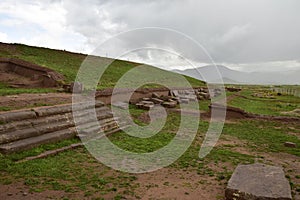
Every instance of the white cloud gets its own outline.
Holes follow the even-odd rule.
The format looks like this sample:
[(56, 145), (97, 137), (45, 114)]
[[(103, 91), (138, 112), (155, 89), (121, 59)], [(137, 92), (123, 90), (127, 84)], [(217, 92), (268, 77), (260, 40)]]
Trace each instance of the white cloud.
[(226, 66), (227, 66), (232, 69), (242, 71), (252, 72), (259, 71), (263, 72), (266, 71), (280, 71), (278, 72), (287, 71), (300, 70), (300, 64), (298, 61), (294, 60), (290, 60), (286, 61), (279, 61), (267, 62), (247, 63), (238, 64), (226, 63), (221, 63)]
[(0, 41), (7, 42), (9, 41), (8, 38), (7, 34), (5, 33), (0, 32)]
[[(0, 2), (0, 14), (5, 16), (6, 18), (0, 20), (1, 32), (6, 31), (10, 42), (14, 42), (23, 43), (31, 45), (41, 46), (60, 49), (66, 49), (76, 51), (86, 52), (88, 50), (85, 45), (86, 38), (70, 29), (67, 28), (66, 19), (66, 11), (63, 7), (61, 1), (22, 1), (14, 2), (5, 0)], [(7, 31), (12, 30), (14, 31)]]
[[(287, 69), (300, 67), (291, 63), (295, 60), (300, 60), (300, 26), (298, 22), (300, 18), (299, 8), (300, 4), (298, 0), (283, 1), (271, 0), (230, 0), (226, 1), (210, 0), (204, 0), (198, 1), (194, 0), (184, 1), (175, 0), (153, 1), (88, 0), (84, 1), (74, 0), (48, 0), (42, 1), (30, 0), (1, 0), (0, 5), (0, 23), (1, 41), (20, 42), (33, 45), (84, 52), (89, 52), (102, 42), (123, 31), (127, 31), (135, 28), (150, 27), (160, 27), (174, 29), (190, 36), (205, 47), (217, 63), (225, 63), (231, 66), (249, 71), (253, 69), (276, 70), (282, 67)], [(122, 41), (122, 45), (113, 47), (117, 52), (128, 49), (150, 38), (157, 42), (156, 46), (166, 46), (174, 50), (176, 45), (169, 43), (170, 38), (157, 35), (137, 35)], [(181, 68), (185, 64), (174, 57), (164, 57), (151, 54), (152, 58), (157, 64), (162, 63), (169, 64), (170, 68), (177, 66)], [(194, 58), (195, 62), (201, 64), (207, 63), (193, 47), (183, 45), (183, 49), (189, 56)], [(149, 61), (149, 54), (137, 53), (129, 58), (144, 62)], [(180, 43), (185, 41), (177, 41)]]

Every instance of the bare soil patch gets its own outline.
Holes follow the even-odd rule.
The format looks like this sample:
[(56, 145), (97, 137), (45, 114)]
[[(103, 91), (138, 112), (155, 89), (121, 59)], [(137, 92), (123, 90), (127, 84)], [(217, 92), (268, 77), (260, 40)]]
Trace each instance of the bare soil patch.
[(4, 72), (0, 70), (0, 81), (4, 83), (5, 83), (11, 87), (18, 88), (36, 88), (40, 86), (41, 85), (40, 80), (33, 80), (27, 77), (19, 75), (15, 73), (11, 72)]
[(225, 185), (219, 184), (217, 180), (213, 177), (203, 176), (205, 175), (200, 175), (193, 171), (183, 170), (169, 168), (165, 168), (151, 173), (137, 175), (137, 181), (141, 187), (135, 193), (142, 199), (215, 199), (220, 198), (221, 200), (224, 195), (224, 191)]
[(32, 200), (51, 199), (62, 199), (65, 197), (77, 198), (77, 195), (72, 195), (68, 194), (68, 195), (63, 191), (58, 191), (48, 190), (40, 193), (36, 192), (31, 192), (29, 187), (25, 185), (21, 182), (16, 182), (16, 183), (8, 185), (1, 185), (0, 190), (0, 199), (11, 200), (24, 200), (28, 199)]

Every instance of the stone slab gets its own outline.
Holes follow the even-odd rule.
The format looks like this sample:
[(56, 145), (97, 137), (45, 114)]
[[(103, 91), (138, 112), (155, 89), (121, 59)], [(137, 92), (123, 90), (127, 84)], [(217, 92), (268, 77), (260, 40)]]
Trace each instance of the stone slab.
[(271, 166), (262, 164), (253, 164), (249, 165), (238, 165), (229, 181), (225, 192), (226, 200), (276, 200), (292, 200), (291, 191), (289, 183), (285, 176), (283, 169), (280, 167)]
[(159, 104), (163, 103), (163, 100), (162, 100), (158, 98), (151, 98), (151, 101), (155, 104)]
[(296, 143), (290, 142), (285, 142), (284, 145), (285, 147), (296, 148), (297, 147)]

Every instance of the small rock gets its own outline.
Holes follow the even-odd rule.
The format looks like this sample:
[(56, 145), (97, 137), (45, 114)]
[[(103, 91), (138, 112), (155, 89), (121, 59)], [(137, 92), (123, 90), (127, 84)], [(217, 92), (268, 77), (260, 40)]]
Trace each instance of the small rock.
[(12, 193), (7, 193), (7, 196), (12, 196), (14, 194)]
[(285, 147), (296, 148), (297, 145), (295, 143), (291, 142), (285, 142), (284, 145)]
[(29, 193), (23, 192), (23, 196), (27, 196), (28, 194)]
[(142, 103), (138, 103), (135, 105), (139, 108), (142, 108), (143, 104)]

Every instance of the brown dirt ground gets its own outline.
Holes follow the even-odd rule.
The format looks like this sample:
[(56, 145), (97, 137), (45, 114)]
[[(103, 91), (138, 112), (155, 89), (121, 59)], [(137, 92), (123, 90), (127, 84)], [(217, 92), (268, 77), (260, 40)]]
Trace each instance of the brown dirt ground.
[(215, 179), (215, 177), (211, 177), (200, 175), (193, 171), (184, 170), (168, 168), (163, 169), (159, 170), (152, 173), (142, 174), (138, 175), (138, 179), (137, 181), (140, 185), (140, 189), (135, 193), (143, 199), (188, 199), (216, 199), (217, 196), (221, 197), (224, 196), (224, 185), (218, 183)]
[(4, 96), (0, 96), (0, 107), (5, 107), (10, 109), (13, 110), (36, 107), (41, 106), (47, 106), (61, 104), (67, 103), (71, 103), (72, 98), (72, 94), (66, 93), (47, 93), (43, 94), (24, 94), (14, 95)]

